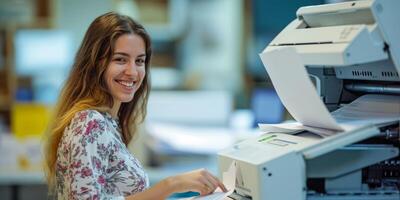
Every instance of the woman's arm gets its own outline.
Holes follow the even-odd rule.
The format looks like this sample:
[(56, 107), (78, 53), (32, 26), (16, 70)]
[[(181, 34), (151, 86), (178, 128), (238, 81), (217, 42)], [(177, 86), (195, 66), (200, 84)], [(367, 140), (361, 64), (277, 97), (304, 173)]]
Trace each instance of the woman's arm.
[(222, 188), (223, 193), (227, 191), (224, 185), (214, 176), (205, 169), (196, 170), (164, 179), (152, 187), (142, 192), (126, 197), (126, 200), (161, 200), (165, 199), (174, 193), (191, 191), (198, 192), (202, 195), (206, 195), (211, 193), (218, 187)]
[(174, 189), (173, 191), (172, 186), (169, 179), (168, 178), (161, 181), (152, 187), (142, 192), (137, 193), (133, 195), (126, 197), (126, 200), (152, 200), (165, 199), (169, 196), (174, 193)]
[(123, 199), (124, 197), (111, 197), (103, 190), (106, 186), (104, 181), (108, 162), (109, 153), (113, 143), (106, 129), (104, 117), (96, 111), (86, 110), (78, 113), (71, 121), (70, 125), (65, 132), (66, 137), (60, 143), (58, 156), (57, 171), (59, 179), (57, 180), (58, 190), (58, 199)]

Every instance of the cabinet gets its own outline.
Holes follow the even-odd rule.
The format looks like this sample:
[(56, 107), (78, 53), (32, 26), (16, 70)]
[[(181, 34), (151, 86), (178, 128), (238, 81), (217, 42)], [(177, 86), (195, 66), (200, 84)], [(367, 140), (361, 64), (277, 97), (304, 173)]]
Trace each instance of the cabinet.
[(0, 111), (4, 112), (8, 110), (11, 100), (12, 92), (13, 90), (12, 86), (16, 84), (11, 83), (14, 80), (12, 70), (10, 66), (11, 64), (10, 53), (11, 55), (11, 48), (12, 44), (10, 43), (11, 35), (12, 35), (8, 29), (1, 29), (0, 32)]
[(17, 31), (23, 29), (42, 28), (47, 29), (51, 27), (52, 11), (51, 13), (52, 0), (23, 0), (19, 1), (0, 1), (0, 133), (6, 131), (10, 127), (11, 109), (15, 99), (16, 92), (19, 86), (24, 85), (29, 85), (29, 77), (24, 77), (18, 76), (15, 71), (15, 35)]

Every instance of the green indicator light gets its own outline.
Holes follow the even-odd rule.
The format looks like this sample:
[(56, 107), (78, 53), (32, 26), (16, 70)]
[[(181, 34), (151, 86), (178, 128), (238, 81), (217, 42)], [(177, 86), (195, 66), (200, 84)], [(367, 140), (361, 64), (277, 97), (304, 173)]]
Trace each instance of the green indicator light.
[(267, 135), (269, 136), (265, 136), (265, 137), (258, 140), (258, 142), (264, 142), (269, 140), (277, 136), (275, 135)]

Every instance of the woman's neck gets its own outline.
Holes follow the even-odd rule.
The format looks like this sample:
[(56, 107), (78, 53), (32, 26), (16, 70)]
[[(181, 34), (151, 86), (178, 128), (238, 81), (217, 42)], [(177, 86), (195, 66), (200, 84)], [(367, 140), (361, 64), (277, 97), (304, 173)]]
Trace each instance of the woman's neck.
[(117, 119), (118, 115), (119, 107), (120, 109), (121, 102), (115, 101), (114, 100), (114, 104), (110, 111), (110, 115), (115, 119)]

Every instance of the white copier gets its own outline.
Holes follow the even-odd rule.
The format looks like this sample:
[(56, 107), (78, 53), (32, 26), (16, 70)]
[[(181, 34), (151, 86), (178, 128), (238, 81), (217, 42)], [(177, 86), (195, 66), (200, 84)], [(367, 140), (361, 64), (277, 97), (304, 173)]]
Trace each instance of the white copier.
[[(330, 200), (400, 200), (400, 138), (399, 133), (400, 107), (393, 107), (399, 111), (397, 120), (380, 124), (368, 123), (355, 129), (338, 131), (334, 134), (323, 137), (310, 131), (282, 132), (262, 132), (259, 136), (242, 141), (218, 153), (218, 164), (221, 173), (227, 170), (234, 161), (237, 169), (234, 193), (228, 196), (232, 199), (276, 200), (315, 200), (319, 199)], [(271, 53), (283, 48), (292, 48), (301, 59), (321, 100), (329, 112), (333, 112), (367, 94), (371, 94), (394, 97), (400, 97), (400, 0), (364, 0), (331, 4), (302, 7), (297, 10), (297, 17), (275, 37), (260, 55)]]

